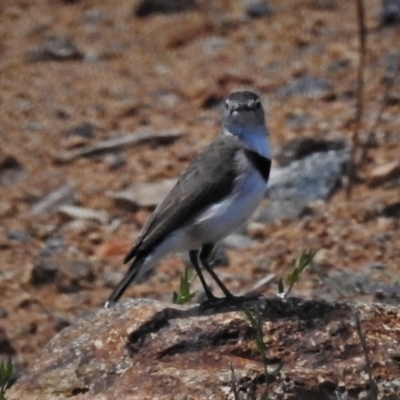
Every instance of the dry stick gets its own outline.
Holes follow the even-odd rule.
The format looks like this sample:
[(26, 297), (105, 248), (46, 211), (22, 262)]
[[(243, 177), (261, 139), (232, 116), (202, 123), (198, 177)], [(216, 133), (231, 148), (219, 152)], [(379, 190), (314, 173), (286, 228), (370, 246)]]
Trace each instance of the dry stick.
[(359, 36), (359, 59), (357, 75), (357, 89), (356, 110), (353, 133), (351, 143), (351, 152), (349, 161), (347, 165), (347, 174), (346, 197), (351, 198), (352, 189), (354, 178), (356, 151), (359, 146), (359, 136), (363, 111), (364, 78), (366, 47), (366, 38), (365, 15), (364, 4), (363, 0), (356, 0), (357, 6), (358, 38)]
[(371, 400), (378, 400), (378, 388), (375, 380), (372, 374), (372, 370), (371, 363), (369, 357), (368, 350), (366, 342), (366, 338), (362, 330), (360, 319), (358, 311), (356, 311), (355, 314), (356, 328), (361, 344), (366, 363), (366, 367), (369, 379), (370, 392), (371, 396)]
[(235, 373), (232, 362), (230, 362), (231, 376), (231, 386), (234, 397), (234, 400), (240, 400), (239, 395), (237, 390)]
[[(395, 82), (397, 77), (400, 72), (400, 55), (396, 61), (396, 65), (391, 75), (383, 77), (384, 91), (375, 119), (372, 124), (368, 132), (366, 144), (370, 143), (373, 139), (375, 133), (382, 120), (383, 114), (385, 110), (389, 103), (390, 95), (390, 91)], [(364, 146), (361, 153), (360, 158), (360, 163), (364, 162), (367, 156), (367, 146)]]

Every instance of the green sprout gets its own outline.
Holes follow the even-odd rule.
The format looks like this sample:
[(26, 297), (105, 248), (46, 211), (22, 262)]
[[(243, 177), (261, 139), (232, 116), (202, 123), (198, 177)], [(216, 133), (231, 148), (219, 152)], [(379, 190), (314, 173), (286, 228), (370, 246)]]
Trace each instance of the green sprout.
[(194, 296), (196, 292), (191, 292), (191, 285), (196, 276), (192, 279), (189, 276), (189, 271), (187, 267), (186, 267), (183, 274), (182, 275), (181, 274), (179, 291), (177, 292), (173, 292), (173, 296), (172, 301), (175, 304), (181, 305), (186, 303), (190, 301)]
[(277, 377), (281, 370), (283, 366), (283, 362), (280, 362), (276, 368), (271, 372), (268, 371), (267, 348), (263, 338), (263, 330), (262, 332), (263, 321), (262, 316), (258, 307), (257, 306), (251, 309), (246, 307), (243, 308), (246, 317), (249, 321), (252, 327), (256, 333), (255, 341), (256, 347), (258, 351), (261, 356), (264, 368), (265, 381), (266, 385), (266, 395), (264, 398), (267, 400), (269, 399), (269, 383), (273, 381)]
[(287, 282), (289, 286), (285, 293), (284, 285), (282, 279), (279, 280), (278, 285), (278, 295), (282, 298), (288, 297), (294, 286), (298, 281), (302, 272), (307, 266), (311, 264), (316, 252), (315, 250), (303, 251), (301, 255), (297, 260), (294, 268), (287, 278)]
[(0, 364), (0, 400), (6, 400), (5, 394), (6, 390), (10, 387), (11, 380), (13, 373), (13, 366), (10, 358), (6, 361), (1, 361)]

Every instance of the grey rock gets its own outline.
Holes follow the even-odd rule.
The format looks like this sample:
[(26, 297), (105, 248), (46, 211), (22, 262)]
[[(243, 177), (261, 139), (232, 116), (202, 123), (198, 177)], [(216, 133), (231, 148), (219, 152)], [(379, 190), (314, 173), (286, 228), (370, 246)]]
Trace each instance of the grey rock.
[(267, 197), (271, 199), (280, 201), (296, 197), (301, 198), (305, 201), (310, 202), (321, 199), (327, 199), (332, 193), (341, 178), (343, 168), (349, 158), (350, 153), (348, 149), (316, 153), (297, 161), (295, 161), (286, 167), (275, 169), (271, 171), (267, 192)]
[(332, 88), (331, 84), (327, 80), (310, 76), (303, 76), (305, 77), (296, 78), (292, 80), (280, 88), (278, 92), (279, 96), (287, 97), (298, 96), (310, 98), (318, 97), (322, 95), (327, 94)]
[(381, 212), (381, 215), (388, 218), (400, 218), (400, 202), (394, 202), (384, 207)]
[(270, 6), (266, 3), (262, 1), (258, 1), (250, 4), (246, 6), (245, 13), (246, 11), (246, 15), (252, 18), (259, 18), (268, 16), (272, 14), (272, 10)]
[(31, 272), (30, 283), (34, 286), (39, 287), (50, 283), (54, 281), (57, 273), (57, 265), (49, 258), (44, 257), (40, 258), (35, 262)]
[(9, 339), (4, 329), (0, 327), (0, 355), (8, 355), (8, 356), (17, 354)]
[(351, 64), (349, 60), (347, 59), (338, 59), (340, 60), (336, 60), (330, 63), (327, 68), (328, 72), (333, 73), (338, 73), (346, 71), (351, 67)]
[(184, 12), (193, 10), (197, 8), (196, 2), (193, 0), (141, 0), (135, 9), (134, 14), (138, 17), (145, 17), (151, 14), (170, 14)]
[(62, 238), (52, 237), (51, 237), (46, 240), (44, 247), (41, 252), (41, 256), (50, 256), (57, 252), (62, 250), (66, 248), (66, 244)]
[(255, 218), (258, 222), (268, 222), (278, 220), (282, 218), (294, 219), (302, 216), (309, 212), (308, 205), (312, 202), (318, 200), (325, 200), (332, 194), (340, 181), (344, 166), (348, 160), (350, 154), (348, 149), (316, 153), (294, 162), (285, 167), (272, 169), (266, 193), (266, 197), (270, 199), (270, 203), (266, 207), (259, 210)]
[(29, 233), (24, 231), (14, 230), (12, 230), (8, 232), (7, 236), (10, 241), (12, 241), (20, 243), (28, 243), (31, 239), (31, 237)]
[(58, 61), (79, 60), (83, 58), (83, 54), (82, 53), (71, 39), (63, 35), (53, 35), (44, 39), (44, 40), (39, 49), (35, 51), (28, 54), (28, 62)]
[(388, 25), (399, 24), (400, 22), (400, 0), (382, 0), (381, 6), (380, 17), (380, 21), (382, 25)]
[(86, 138), (93, 138), (95, 133), (93, 125), (89, 123), (83, 123), (78, 125), (77, 125), (70, 130), (69, 133), (75, 135), (80, 136)]
[(311, 154), (321, 152), (326, 152), (330, 150), (340, 150), (344, 149), (345, 145), (345, 141), (341, 139), (332, 140), (313, 138), (301, 137), (290, 141), (284, 144), (278, 152), (274, 155), (274, 159), (278, 161), (281, 166), (287, 166), (292, 162), (296, 160), (302, 159)]

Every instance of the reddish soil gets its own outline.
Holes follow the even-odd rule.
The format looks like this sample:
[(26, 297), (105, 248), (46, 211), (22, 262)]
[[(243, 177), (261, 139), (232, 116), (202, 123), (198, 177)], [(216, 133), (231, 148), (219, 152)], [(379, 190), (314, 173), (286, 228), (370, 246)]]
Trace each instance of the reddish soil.
[[(82, 313), (101, 307), (125, 267), (121, 260), (148, 217), (150, 210), (141, 209), (133, 213), (117, 207), (107, 192), (124, 188), (135, 182), (152, 182), (177, 176), (187, 164), (217, 133), (220, 119), (214, 105), (231, 91), (243, 87), (252, 88), (261, 94), (266, 105), (272, 145), (276, 150), (291, 139), (304, 136), (322, 138), (342, 137), (350, 140), (354, 120), (358, 51), (355, 2), (306, 0), (268, 1), (273, 10), (272, 16), (246, 20), (242, 1), (198, 1), (199, 9), (188, 13), (134, 17), (134, 1), (5, 0), (0, 5), (0, 286), (1, 328), (6, 336), (0, 349), (0, 358), (14, 352), (15, 363), (21, 367), (29, 365), (52, 336)], [(340, 189), (328, 201), (311, 204), (312, 213), (299, 219), (249, 227), (249, 233), (258, 243), (250, 249), (228, 251), (230, 265), (216, 270), (233, 291), (245, 290), (271, 272), (276, 276), (263, 293), (270, 296), (276, 293), (278, 279), (286, 277), (303, 249), (318, 248), (314, 267), (303, 274), (293, 293), (306, 298), (375, 300), (389, 297), (396, 302), (396, 283), (400, 276), (400, 239), (399, 218), (382, 215), (384, 207), (399, 202), (399, 180), (370, 188), (367, 183), (375, 167), (400, 159), (399, 115), (400, 82), (392, 88), (392, 99), (376, 132), (376, 146), (370, 149), (366, 161), (357, 171), (359, 179), (349, 200)], [(381, 29), (378, 18), (380, 1), (366, 0), (368, 52), (366, 63), (364, 131), (372, 124), (383, 94), (382, 78), (387, 54), (399, 50), (400, 25)], [(78, 158), (68, 163), (60, 163), (56, 155), (65, 150), (130, 133), (145, 126), (159, 130), (181, 128), (187, 133), (171, 145), (140, 144), (119, 153), (126, 164), (111, 169), (109, 157)], [(32, 207), (41, 198), (65, 184), (73, 185), (80, 206), (108, 212), (111, 223), (103, 224), (93, 221), (71, 221), (57, 213), (32, 216)], [(144, 296), (170, 301), (184, 264), (178, 255), (163, 262), (149, 280), (128, 290), (126, 296)], [(333, 87), (333, 95), (313, 98), (279, 96), (278, 89), (286, 82), (303, 74), (329, 79)], [(83, 59), (33, 61), (45, 38), (53, 35), (69, 37), (83, 55)], [(35, 270), (45, 262), (62, 271), (56, 276), (34, 279)], [(71, 129), (86, 122), (94, 128), (93, 137), (85, 138), (70, 134)], [(292, 114), (311, 116), (310, 122), (296, 129), (286, 121)], [(58, 240), (59, 249), (50, 246), (49, 239)], [(343, 69), (333, 67), (335, 62), (344, 65)]]

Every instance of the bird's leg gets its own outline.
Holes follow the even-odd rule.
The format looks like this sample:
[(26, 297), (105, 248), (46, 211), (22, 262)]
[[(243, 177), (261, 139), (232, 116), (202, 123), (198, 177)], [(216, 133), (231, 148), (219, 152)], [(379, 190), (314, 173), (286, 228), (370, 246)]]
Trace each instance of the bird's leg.
[(234, 305), (239, 306), (250, 301), (256, 301), (261, 297), (257, 295), (249, 297), (250, 296), (236, 296), (231, 293), (222, 282), (214, 271), (209, 264), (210, 258), (214, 248), (214, 244), (205, 244), (200, 251), (199, 259), (201, 264), (216, 282), (226, 297), (221, 298), (213, 297), (214, 298), (209, 298), (201, 304), (201, 308), (203, 311), (209, 308), (221, 307)]
[(235, 297), (226, 287), (223, 283), (219, 278), (212, 268), (209, 263), (210, 261), (210, 257), (214, 249), (214, 245), (212, 244), (205, 244), (200, 251), (199, 257), (200, 261), (201, 264), (214, 280), (220, 288), (224, 294), (226, 298), (231, 298)]
[(189, 253), (189, 257), (192, 264), (200, 280), (203, 287), (208, 300), (213, 301), (217, 299), (213, 294), (208, 286), (202, 273), (201, 268), (199, 261), (200, 250), (191, 250)]

